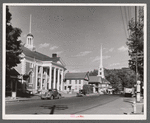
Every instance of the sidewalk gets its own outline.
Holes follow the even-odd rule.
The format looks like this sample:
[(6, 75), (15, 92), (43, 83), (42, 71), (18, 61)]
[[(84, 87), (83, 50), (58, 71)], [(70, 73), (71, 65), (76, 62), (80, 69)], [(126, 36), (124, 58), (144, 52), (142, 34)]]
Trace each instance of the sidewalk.
[[(94, 111), (94, 114), (104, 114), (102, 115), (106, 114), (110, 114), (110, 115), (114, 114), (118, 114), (122, 115), (120, 114), (128, 115), (133, 113), (133, 111), (132, 102), (136, 99), (132, 98), (126, 98), (122, 97), (116, 100), (101, 106), (99, 106), (95, 108), (90, 109), (79, 113), (82, 114), (92, 114)], [(143, 114), (142, 113), (141, 107), (137, 107), (137, 110), (141, 110), (141, 113), (139, 114)]]
[[(18, 97), (14, 98), (10, 97), (6, 97), (5, 100), (7, 102), (15, 102), (24, 101), (37, 100), (41, 99), (40, 94), (38, 95), (34, 95), (30, 97)], [(62, 96), (64, 98), (69, 97), (73, 97), (77, 95), (75, 94), (67, 94), (63, 93)]]
[(17, 102), (21, 101), (25, 101), (36, 100), (40, 99), (40, 96), (38, 95), (33, 95), (35, 96), (27, 97), (18, 97), (14, 98), (10, 97), (6, 97), (5, 100), (7, 102), (13, 102), (17, 101)]
[[(33, 100), (37, 100), (41, 99), (40, 95), (34, 95), (30, 97), (16, 97), (16, 99), (14, 99), (11, 97), (6, 97), (5, 100), (7, 102), (13, 102), (18, 101), (16, 102), (23, 101), (28, 101)], [(76, 96), (76, 93), (73, 94), (61, 93), (63, 98), (74, 97)], [(97, 93), (92, 94), (94, 93), (90, 94), (85, 95), (87, 96), (98, 95)]]

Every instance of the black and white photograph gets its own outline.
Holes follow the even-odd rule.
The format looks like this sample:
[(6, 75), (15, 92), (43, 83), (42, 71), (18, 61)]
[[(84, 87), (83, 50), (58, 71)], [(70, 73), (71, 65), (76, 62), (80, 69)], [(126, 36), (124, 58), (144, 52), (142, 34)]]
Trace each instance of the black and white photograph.
[(30, 120), (40, 119), (49, 120), (67, 120), (65, 119), (74, 120), (109, 120), (113, 119), (120, 120), (146, 120), (147, 116), (147, 37), (147, 5), (144, 3), (141, 4), (137, 3), (132, 4), (128, 3), (117, 4), (113, 3), (110, 4), (74, 3), (3, 3), (3, 46), (3, 62), (2, 69), (3, 67), (2, 108), (2, 118), (9, 120)]

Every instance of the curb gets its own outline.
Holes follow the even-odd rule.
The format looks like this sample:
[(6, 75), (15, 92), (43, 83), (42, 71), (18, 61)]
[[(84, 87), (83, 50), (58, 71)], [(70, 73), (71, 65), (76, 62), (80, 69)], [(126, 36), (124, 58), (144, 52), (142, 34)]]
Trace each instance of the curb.
[(15, 102), (26, 101), (35, 100), (39, 100), (37, 99), (17, 99), (13, 100), (14, 99), (10, 100), (5, 100), (5, 102)]
[[(15, 99), (5, 100), (5, 102), (15, 102), (26, 101), (35, 100), (39, 100), (40, 98), (40, 97), (36, 99)], [(67, 98), (74, 97), (78, 97), (75, 95), (69, 95), (67, 96), (62, 96), (62, 98)], [(95, 95), (100, 96), (98, 94), (90, 94), (85, 96), (93, 96)]]

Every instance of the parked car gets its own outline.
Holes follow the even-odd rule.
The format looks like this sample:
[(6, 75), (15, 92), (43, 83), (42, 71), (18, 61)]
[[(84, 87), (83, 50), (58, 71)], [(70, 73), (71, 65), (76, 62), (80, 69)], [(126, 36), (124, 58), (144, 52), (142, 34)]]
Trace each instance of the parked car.
[(86, 94), (85, 90), (79, 90), (79, 93), (77, 93), (78, 98), (79, 97), (87, 95)]
[(61, 98), (61, 94), (56, 90), (58, 89), (49, 89), (49, 90), (44, 92), (43, 90), (41, 94), (41, 99), (51, 99), (51, 100), (55, 98), (59, 98), (57, 99)]
[(127, 97), (125, 96), (130, 96), (131, 97), (135, 95), (135, 89), (134, 88), (130, 88), (124, 87), (124, 96)]

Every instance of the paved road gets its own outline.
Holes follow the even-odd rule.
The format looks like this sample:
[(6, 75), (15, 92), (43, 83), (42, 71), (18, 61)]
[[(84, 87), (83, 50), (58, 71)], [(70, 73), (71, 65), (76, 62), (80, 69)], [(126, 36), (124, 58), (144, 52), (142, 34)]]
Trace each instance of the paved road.
[[(118, 95), (103, 95), (97, 96), (99, 95), (94, 95), (94, 96), (76, 97), (64, 98), (60, 99), (48, 100), (33, 100), (29, 101), (15, 102), (10, 102), (6, 103), (6, 114), (50, 114), (50, 113), (54, 108), (54, 114), (82, 114), (82, 112), (85, 112), (93, 108), (95, 108), (101, 105), (103, 105), (115, 100), (119, 98), (122, 98)], [(54, 107), (55, 104), (55, 108), (52, 107)], [(94, 113), (95, 112), (91, 113), (94, 114)]]

